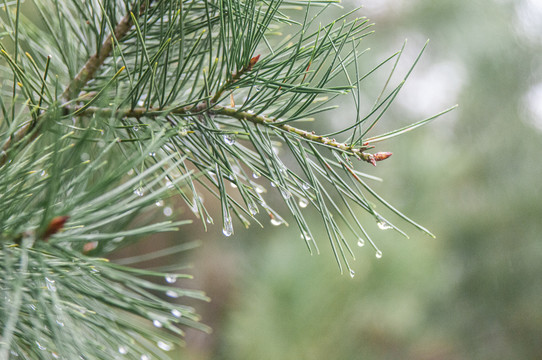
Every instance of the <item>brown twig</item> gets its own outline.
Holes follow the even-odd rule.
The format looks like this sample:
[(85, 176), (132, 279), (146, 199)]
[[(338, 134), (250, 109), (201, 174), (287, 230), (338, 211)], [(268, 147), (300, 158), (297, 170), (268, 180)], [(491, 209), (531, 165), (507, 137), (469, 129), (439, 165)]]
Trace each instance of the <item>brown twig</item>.
[[(128, 33), (132, 26), (132, 20), (131, 13), (127, 13), (115, 27), (113, 34), (110, 34), (102, 44), (99, 51), (90, 57), (83, 67), (64, 91), (62, 97), (67, 101), (78, 96), (81, 90), (86, 83), (93, 78), (98, 69), (111, 54), (115, 41), (117, 42), (123, 38)], [(142, 14), (146, 7), (148, 2), (144, 1), (141, 5), (138, 14)]]

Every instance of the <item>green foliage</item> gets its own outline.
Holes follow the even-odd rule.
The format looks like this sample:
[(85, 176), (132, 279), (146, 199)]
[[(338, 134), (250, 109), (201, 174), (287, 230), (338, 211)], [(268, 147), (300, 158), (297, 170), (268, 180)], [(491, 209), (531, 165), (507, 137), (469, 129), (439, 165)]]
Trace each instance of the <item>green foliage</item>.
[[(398, 85), (388, 90), (389, 80), (375, 98), (374, 105), (363, 116), (360, 95), (362, 81), (389, 63), (394, 73), (401, 51), (366, 70), (361, 65), (363, 39), (371, 32), (368, 20), (347, 13), (329, 24), (318, 24), (320, 14), (336, 4), (332, 1), (102, 1), (34, 2), (41, 24), (29, 19), (18, 1), (6, 5), (2, 17), (2, 79), (0, 136), (4, 148), (0, 157), (0, 231), (2, 238), (2, 356), (12, 353), (31, 358), (69, 357), (112, 358), (120, 353), (166, 355), (153, 344), (166, 351), (185, 325), (205, 330), (191, 308), (168, 303), (157, 293), (206, 299), (201, 293), (157, 284), (141, 277), (170, 277), (165, 271), (135, 269), (107, 262), (105, 256), (143, 236), (164, 231), (174, 231), (187, 221), (138, 221), (154, 203), (177, 193), (206, 226), (218, 215), (226, 237), (234, 234), (234, 218), (246, 227), (267, 217), (276, 226), (287, 222), (267, 201), (275, 194), (282, 198), (310, 251), (319, 251), (302, 209), (310, 204), (318, 210), (339, 266), (350, 268), (351, 244), (369, 242), (380, 253), (362, 224), (359, 208), (381, 228), (405, 233), (376, 208), (374, 201), (423, 232), (431, 233), (405, 216), (376, 193), (367, 182), (376, 178), (356, 169), (358, 163), (375, 165), (392, 154), (385, 152), (368, 152), (379, 142), (418, 127), (435, 117), (386, 134), (368, 137), (368, 133), (384, 115), (411, 72), (411, 67)], [(351, 94), (356, 110), (349, 126), (323, 136), (299, 127), (319, 113), (333, 109), (336, 96)], [(202, 203), (202, 194), (215, 196), (222, 206), (216, 215)], [(296, 162), (288, 166), (275, 149), (281, 143)], [(286, 25), (297, 29), (284, 39), (278, 30)], [(148, 319), (148, 329), (135, 319)], [(291, 14), (302, 15), (297, 21)]]

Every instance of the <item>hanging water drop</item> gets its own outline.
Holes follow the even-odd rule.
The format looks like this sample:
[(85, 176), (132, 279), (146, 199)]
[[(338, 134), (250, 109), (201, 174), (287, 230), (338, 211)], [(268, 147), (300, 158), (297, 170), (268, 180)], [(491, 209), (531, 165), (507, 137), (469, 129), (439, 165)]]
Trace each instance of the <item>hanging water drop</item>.
[(255, 187), (255, 191), (259, 194), (261, 194), (265, 192), (265, 188), (261, 187), (263, 186), (257, 185)]
[(306, 183), (304, 183), (303, 182), (302, 187), (304, 190), (308, 190), (310, 189), (310, 185)]
[(54, 292), (56, 292), (56, 288), (55, 281), (46, 277), (45, 276), (46, 284), (46, 285), (49, 291)]
[(164, 205), (164, 201), (163, 200), (159, 200), (155, 202), (155, 205), (158, 207), (162, 207)]
[(276, 186), (275, 182), (271, 182), (270, 184), (272, 187), (276, 187)]
[(226, 216), (224, 219), (223, 232), (224, 235), (228, 237), (232, 235), (233, 233), (233, 227), (232, 220), (230, 216)]
[(119, 346), (118, 348), (118, 352), (123, 355), (127, 354), (128, 352), (127, 348), (123, 346)]
[(309, 203), (308, 199), (304, 198), (300, 198), (298, 203), (301, 208), (305, 208), (307, 207)]
[(60, 327), (64, 327), (65, 324), (61, 321), (60, 320), (56, 320), (56, 322)]
[(52, 357), (56, 359), (58, 359), (61, 357), (55, 352), (51, 352)]
[(389, 223), (384, 220), (382, 220), (377, 223), (378, 227), (382, 230), (387, 230), (392, 228), (392, 227)]
[(89, 160), (90, 159), (90, 155), (89, 154), (85, 152), (86, 153), (82, 153), (80, 156), (81, 161), (84, 162)]
[(258, 207), (253, 203), (249, 203), (248, 205), (248, 209), (252, 216), (255, 216), (258, 212)]
[(227, 145), (231, 145), (230, 146), (235, 144), (236, 138), (234, 134), (226, 134), (224, 135), (223, 136), (224, 141)]
[(176, 282), (177, 278), (176, 275), (172, 274), (169, 274), (165, 276), (165, 280), (166, 282), (171, 284)]
[(291, 196), (291, 192), (289, 190), (285, 189), (281, 189), (281, 195), (282, 195), (284, 199), (289, 199)]
[(213, 224), (214, 222), (213, 218), (209, 216), (207, 216), (206, 221), (208, 224)]
[(149, 152), (149, 156), (154, 157), (156, 156), (156, 153), (154, 152)]
[(282, 224), (284, 222), (281, 219), (271, 218), (270, 223), (274, 226), (278, 226)]
[(160, 321), (155, 319), (154, 321), (153, 319), (153, 325), (158, 328), (161, 328), (163, 325)]
[(134, 194), (140, 197), (142, 197), (144, 195), (144, 191), (142, 187), (139, 187), (133, 190)]
[(163, 214), (168, 217), (172, 215), (173, 211), (171, 207), (165, 207), (163, 210)]
[(166, 296), (173, 298), (178, 298), (179, 296), (179, 295), (176, 291), (172, 290), (167, 290), (165, 293)]
[(40, 350), (46, 350), (46, 347), (42, 345), (38, 342), (36, 340), (36, 344)]
[(170, 189), (174, 188), (174, 184), (170, 181), (167, 181), (166, 183), (166, 187)]
[(158, 341), (157, 344), (157, 346), (161, 349), (165, 351), (170, 351), (172, 348), (173, 347), (169, 344), (162, 341)]
[(349, 271), (350, 275), (351, 276), (349, 277), (354, 278), (355, 274), (354, 270), (352, 269), (350, 269), (350, 273)]
[(42, 170), (40, 174), (40, 176), (44, 177), (47, 176), (47, 172), (44, 170)]
[(365, 240), (361, 238), (359, 238), (357, 244), (358, 247), (363, 247), (365, 244)]
[(140, 126), (139, 125), (135, 125), (134, 127), (133, 125), (133, 130), (137, 132), (138, 131), (140, 130)]
[(149, 355), (143, 354), (142, 356), (141, 354), (140, 360), (149, 360), (151, 359)]
[(252, 175), (253, 178), (256, 179), (260, 178), (262, 176), (258, 173), (254, 172)]
[(171, 312), (172, 315), (177, 318), (180, 318), (182, 315), (181, 311), (180, 311), (177, 309), (172, 309)]
[(381, 251), (379, 250), (377, 250), (376, 255), (375, 253), (376, 258), (380, 259), (380, 257), (381, 259), (383, 255)]

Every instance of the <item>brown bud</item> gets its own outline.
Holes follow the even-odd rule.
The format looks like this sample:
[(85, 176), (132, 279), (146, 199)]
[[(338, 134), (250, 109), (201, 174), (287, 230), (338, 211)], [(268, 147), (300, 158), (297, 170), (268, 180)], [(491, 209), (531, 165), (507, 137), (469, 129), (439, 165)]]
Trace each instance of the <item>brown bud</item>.
[(248, 68), (251, 69), (252, 69), (252, 68), (258, 61), (260, 57), (260, 55), (259, 55), (252, 57), (250, 60)]
[(42, 237), (43, 240), (47, 240), (51, 235), (55, 234), (61, 230), (62, 229), (69, 218), (69, 216), (55, 216), (50, 222), (43, 234)]
[(393, 154), (390, 152), (378, 152), (374, 154), (373, 153), (374, 160), (377, 161), (381, 161), (386, 159), (390, 157)]

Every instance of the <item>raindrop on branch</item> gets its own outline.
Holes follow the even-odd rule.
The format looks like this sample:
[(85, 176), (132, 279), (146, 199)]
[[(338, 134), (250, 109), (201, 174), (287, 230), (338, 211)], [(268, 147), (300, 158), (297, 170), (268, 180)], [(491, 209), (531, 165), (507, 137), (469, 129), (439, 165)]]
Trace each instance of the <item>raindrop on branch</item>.
[(228, 145), (234, 145), (236, 140), (236, 136), (233, 134), (227, 134), (223, 135), (224, 142)]

